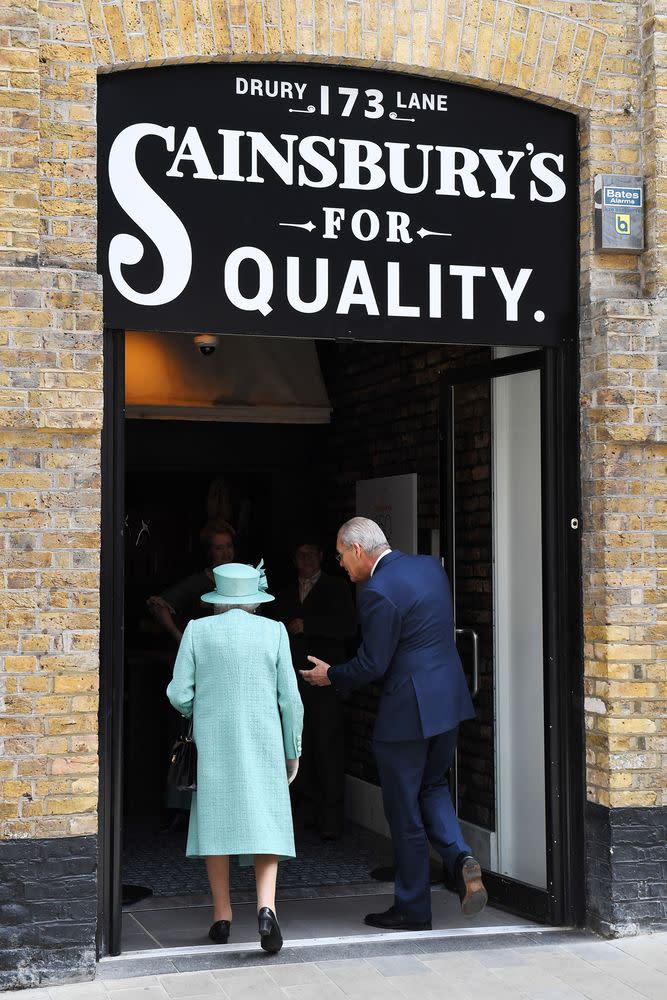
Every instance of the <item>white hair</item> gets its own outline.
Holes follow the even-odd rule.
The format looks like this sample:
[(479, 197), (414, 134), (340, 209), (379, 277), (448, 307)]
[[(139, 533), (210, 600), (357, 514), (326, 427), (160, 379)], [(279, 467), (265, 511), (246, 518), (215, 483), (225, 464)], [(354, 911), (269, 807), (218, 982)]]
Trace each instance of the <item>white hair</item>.
[(364, 552), (371, 555), (390, 546), (383, 531), (375, 521), (364, 517), (356, 516), (344, 523), (339, 530), (338, 537), (347, 548), (354, 544), (358, 544)]
[(214, 614), (220, 614), (230, 610), (237, 609), (244, 610), (250, 613), (254, 613), (260, 605), (258, 604), (216, 604), (214, 607)]

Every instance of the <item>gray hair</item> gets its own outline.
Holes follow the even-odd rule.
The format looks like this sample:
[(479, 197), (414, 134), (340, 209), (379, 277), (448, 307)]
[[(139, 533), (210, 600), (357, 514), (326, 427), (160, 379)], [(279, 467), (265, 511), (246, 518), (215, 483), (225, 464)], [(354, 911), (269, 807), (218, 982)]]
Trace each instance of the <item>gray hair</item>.
[(237, 609), (244, 610), (250, 613), (254, 613), (260, 605), (258, 604), (248, 604), (244, 605), (240, 604), (216, 604), (214, 607), (214, 614), (220, 614), (230, 610)]
[(371, 555), (390, 546), (383, 531), (375, 521), (364, 517), (356, 516), (344, 523), (339, 530), (338, 536), (343, 544), (348, 548), (354, 544), (358, 544), (364, 552)]

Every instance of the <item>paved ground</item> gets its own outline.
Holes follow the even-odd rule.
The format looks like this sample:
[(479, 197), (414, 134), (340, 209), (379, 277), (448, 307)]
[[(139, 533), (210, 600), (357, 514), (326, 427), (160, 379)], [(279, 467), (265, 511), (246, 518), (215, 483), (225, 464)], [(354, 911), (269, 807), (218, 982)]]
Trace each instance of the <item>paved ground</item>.
[(424, 954), (395, 954), (372, 958), (281, 964), (258, 956), (256, 966), (215, 971), (189, 972), (137, 979), (94, 982), (14, 993), (0, 993), (0, 1000), (216, 1000), (410, 1000), (630, 1000), (665, 1000), (667, 996), (667, 932), (610, 942), (581, 935), (546, 938), (531, 945), (505, 940), (502, 945), (466, 942), (466, 949)]

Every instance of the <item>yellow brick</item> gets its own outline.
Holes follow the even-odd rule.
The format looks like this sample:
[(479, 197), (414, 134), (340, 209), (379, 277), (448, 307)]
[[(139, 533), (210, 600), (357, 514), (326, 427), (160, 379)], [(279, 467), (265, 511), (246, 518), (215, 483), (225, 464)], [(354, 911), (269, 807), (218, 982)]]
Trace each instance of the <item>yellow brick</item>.
[(195, 17), (192, 2), (192, 0), (177, 0), (178, 23), (179, 31), (183, 40), (183, 51), (186, 53), (193, 53), (197, 51)]
[(27, 697), (21, 697), (17, 695), (8, 695), (4, 696), (4, 708), (8, 715), (29, 715), (32, 710), (32, 700)]
[(98, 820), (96, 815), (90, 816), (75, 816), (68, 822), (68, 836), (74, 836), (95, 835), (98, 831)]
[(4, 667), (6, 673), (23, 673), (35, 671), (38, 666), (38, 662), (35, 656), (6, 656)]
[(488, 70), (491, 54), (491, 49), (493, 33), (493, 29), (492, 25), (482, 24), (479, 29), (475, 49), (473, 66), (476, 74), (480, 76), (488, 74)]
[(454, 18), (448, 18), (445, 31), (444, 62), (445, 68), (450, 69), (454, 69), (457, 63), (461, 31), (461, 21)]
[(120, 9), (114, 5), (107, 5), (103, 7), (103, 12), (115, 62), (127, 62), (130, 58), (130, 54), (125, 29), (122, 20)]
[(52, 479), (48, 473), (28, 472), (13, 472), (8, 472), (0, 473), (0, 490), (8, 489), (43, 488), (49, 488)]
[(640, 718), (604, 718), (600, 720), (601, 727), (606, 731), (612, 733), (630, 733), (635, 735), (653, 733), (656, 731), (656, 723), (652, 719)]
[(83, 5), (85, 9), (85, 15), (93, 34), (100, 34), (104, 32), (105, 28), (105, 24), (102, 13), (100, 0), (83, 0)]
[(52, 761), (51, 769), (53, 774), (57, 775), (66, 774), (80, 774), (90, 772), (96, 772), (98, 767), (98, 760), (96, 756), (80, 754), (76, 754), (72, 756), (64, 758), (57, 758)]
[(65, 697), (61, 697), (49, 695), (38, 699), (35, 704), (35, 708), (38, 713), (46, 715), (65, 712), (68, 708), (69, 704), (69, 699)]
[(14, 798), (15, 799), (23, 795), (29, 795), (32, 791), (32, 786), (30, 782), (22, 781), (4, 781), (2, 788), (2, 792), (3, 796), (10, 799)]
[(505, 65), (503, 78), (503, 82), (510, 85), (515, 83), (518, 78), (524, 42), (524, 37), (513, 32), (510, 36)]
[(29, 801), (25, 798), (20, 804), (20, 813), (22, 817), (30, 817), (43, 815), (44, 808), (44, 804), (42, 800), (34, 801)]
[(153, 2), (145, 2), (142, 3), (142, 12), (148, 49), (149, 58), (154, 61), (161, 61), (165, 54), (162, 39), (157, 4)]
[[(92, 674), (88, 674), (81, 676), (56, 676), (53, 681), (54, 687), (53, 686), (54, 693), (74, 693), (94, 691), (98, 689), (98, 679), (96, 675)], [(81, 710), (76, 706), (74, 706), (76, 710)]]
[(97, 799), (95, 796), (69, 796), (66, 798), (59, 799), (57, 798), (49, 799), (46, 804), (46, 813), (53, 815), (66, 815), (70, 814), (91, 812), (96, 809)]
[(82, 777), (72, 780), (72, 792), (78, 795), (96, 795), (98, 790), (98, 782), (97, 777)]
[(55, 754), (61, 754), (66, 752), (68, 748), (68, 741), (66, 737), (50, 737), (52, 736), (39, 739), (36, 744), (38, 753)]
[[(347, 54), (350, 56), (356, 56), (361, 55), (362, 48), (361, 35), (361, 7), (357, 4), (349, 4), (347, 8)], [(413, 46), (418, 44), (419, 32), (419, 16), (414, 14), (415, 24), (413, 32)], [(423, 62), (423, 54), (418, 58), (413, 55), (413, 62)]]
[(25, 692), (46, 692), (50, 690), (51, 679), (47, 676), (39, 674), (25, 676), (21, 681), (20, 686), (21, 690)]
[(41, 720), (34, 718), (24, 718), (16, 719), (0, 717), (0, 736), (23, 736), (33, 734), (40, 734), (42, 731), (42, 724)]
[(655, 806), (657, 801), (657, 793), (648, 791), (623, 791), (614, 793), (609, 796), (609, 804), (612, 808), (629, 807), (640, 807)]
[(553, 68), (555, 72), (566, 74), (571, 66), (572, 50), (575, 35), (576, 27), (572, 22), (566, 21), (562, 23), (555, 52)]
[(77, 734), (84, 733), (93, 733), (97, 731), (97, 718), (93, 715), (80, 715), (72, 716), (57, 715), (46, 717), (44, 721), (44, 728), (47, 735)]
[(607, 648), (607, 657), (611, 660), (621, 660), (625, 662), (641, 661), (652, 662), (655, 657), (654, 647), (650, 645), (635, 644), (637, 645), (625, 645), (611, 646)]
[(534, 65), (537, 57), (541, 35), (543, 28), (543, 16), (540, 11), (531, 10), (528, 21), (523, 59), (526, 64)]
[(77, 696), (72, 699), (72, 709), (76, 712), (96, 712), (98, 708), (98, 698), (95, 696), (85, 696)]

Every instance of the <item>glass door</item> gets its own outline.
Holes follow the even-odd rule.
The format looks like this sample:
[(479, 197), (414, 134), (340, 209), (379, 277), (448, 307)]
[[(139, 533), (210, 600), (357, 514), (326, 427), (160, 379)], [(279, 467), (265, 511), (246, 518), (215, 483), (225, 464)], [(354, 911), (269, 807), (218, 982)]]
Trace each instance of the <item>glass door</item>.
[(553, 852), (558, 840), (551, 836), (553, 777), (546, 763), (549, 748), (550, 672), (554, 666), (547, 642), (550, 625), (545, 614), (549, 552), (545, 528), (555, 511), (545, 500), (546, 463), (545, 351), (529, 351), (475, 368), (447, 373), (441, 384), (441, 419), (443, 512), (442, 555), (452, 585), (458, 646), (475, 700), (476, 718), (461, 727), (455, 779), (457, 808), (465, 836), (484, 867), (492, 901), (544, 921), (554, 918)]

